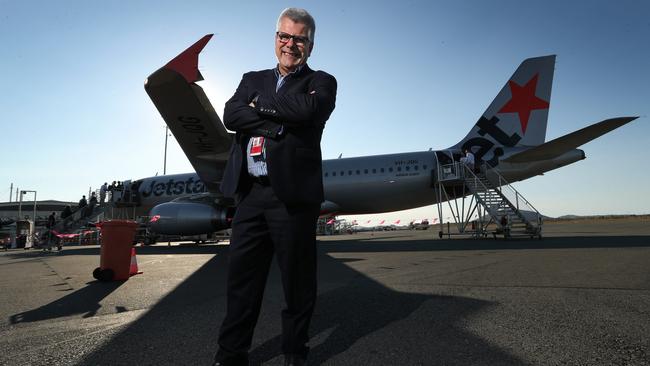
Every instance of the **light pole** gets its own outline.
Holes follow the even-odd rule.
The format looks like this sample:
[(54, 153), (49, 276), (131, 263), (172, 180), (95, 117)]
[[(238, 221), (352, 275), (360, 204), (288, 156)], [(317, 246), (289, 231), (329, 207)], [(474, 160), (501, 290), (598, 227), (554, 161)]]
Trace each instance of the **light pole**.
[(165, 138), (164, 157), (164, 166), (163, 175), (166, 175), (166, 164), (167, 146), (168, 138), (169, 134), (168, 131), (168, 127), (166, 124), (165, 129)]
[(36, 223), (36, 211), (37, 195), (37, 191), (33, 190), (21, 190), (20, 193), (19, 202), (19, 206), (18, 219), (21, 220), (22, 212), (22, 203), (23, 195), (29, 193), (34, 193), (33, 217), (34, 223)]

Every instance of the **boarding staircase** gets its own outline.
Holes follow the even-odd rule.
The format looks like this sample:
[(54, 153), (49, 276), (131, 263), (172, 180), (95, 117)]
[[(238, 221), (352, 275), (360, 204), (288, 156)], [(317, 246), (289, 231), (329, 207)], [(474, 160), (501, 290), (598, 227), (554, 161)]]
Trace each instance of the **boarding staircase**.
[[(135, 219), (135, 204), (119, 203), (115, 203), (108, 201), (101, 205), (88, 205), (75, 211), (68, 217), (58, 222), (51, 230), (61, 234), (79, 234), (95, 226), (95, 223), (109, 219)], [(45, 229), (40, 235), (40, 237), (45, 237), (43, 234), (49, 229)]]
[(77, 210), (68, 217), (60, 221), (54, 226), (53, 230), (62, 233), (71, 233), (88, 226), (88, 223), (95, 222), (110, 208), (111, 204), (106, 204), (102, 206), (87, 206)]
[(497, 230), (493, 235), (502, 234), (507, 238), (519, 236), (524, 237), (542, 237), (542, 217), (540, 213), (493, 167), (486, 162), (479, 171), (475, 171), (469, 167), (463, 164), (463, 174), (465, 185), (474, 196), (477, 202), (482, 205), (493, 221), (497, 226)]
[[(470, 234), (476, 237), (487, 236), (488, 232), (487, 228), (493, 223), (497, 230), (492, 232), (493, 236), (502, 235), (506, 238), (515, 237), (542, 237), (542, 216), (500, 173), (497, 169), (484, 162), (478, 171), (460, 162), (453, 163), (439, 166), (436, 188), (441, 229), (439, 233), (439, 237), (452, 234), (448, 222), (446, 234), (442, 219), (442, 202), (447, 202), (453, 218), (457, 225), (457, 234), (463, 235)], [(465, 203), (466, 197), (470, 199), (469, 205)], [(478, 220), (472, 219), (478, 212)], [(457, 203), (460, 197), (461, 203)], [(451, 204), (454, 199), (455, 205)]]

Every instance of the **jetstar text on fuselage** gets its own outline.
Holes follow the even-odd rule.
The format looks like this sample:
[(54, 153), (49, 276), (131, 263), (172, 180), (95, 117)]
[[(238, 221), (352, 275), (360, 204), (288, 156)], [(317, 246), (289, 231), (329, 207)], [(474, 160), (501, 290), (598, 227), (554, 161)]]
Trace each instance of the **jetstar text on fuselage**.
[(186, 180), (179, 180), (169, 179), (165, 181), (152, 180), (151, 182), (143, 186), (140, 194), (144, 197), (152, 196), (194, 194), (206, 192), (208, 190), (201, 180), (195, 180), (192, 176)]

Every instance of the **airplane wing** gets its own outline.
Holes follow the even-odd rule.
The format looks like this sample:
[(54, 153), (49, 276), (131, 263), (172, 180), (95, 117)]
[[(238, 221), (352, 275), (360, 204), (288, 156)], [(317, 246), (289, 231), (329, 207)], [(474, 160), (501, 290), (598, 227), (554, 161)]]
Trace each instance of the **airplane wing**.
[(215, 193), (219, 192), (218, 186), (222, 178), (233, 135), (226, 130), (222, 122), (209, 101), (202, 88), (194, 82), (204, 80), (198, 69), (198, 55), (213, 35), (209, 33), (164, 66), (149, 76), (145, 82), (145, 89), (148, 94), (199, 176), (210, 192)]
[(511, 156), (502, 161), (512, 163), (519, 163), (551, 159), (559, 156), (584, 144), (632, 121), (639, 117), (620, 117), (605, 120), (540, 145)]

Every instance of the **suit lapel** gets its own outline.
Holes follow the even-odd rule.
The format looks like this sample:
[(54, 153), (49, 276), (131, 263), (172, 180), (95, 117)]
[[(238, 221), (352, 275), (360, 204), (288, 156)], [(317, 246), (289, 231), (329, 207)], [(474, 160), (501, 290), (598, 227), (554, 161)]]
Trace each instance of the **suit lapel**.
[[(289, 76), (284, 82), (283, 86), (276, 93), (284, 94), (294, 86), (300, 83), (300, 81), (313, 72), (306, 64), (297, 74)], [(265, 85), (267, 91), (276, 92), (277, 80), (274, 69), (271, 69), (269, 74), (270, 80), (270, 85)], [(272, 89), (268, 89), (269, 87)]]
[(280, 89), (287, 88), (291, 88), (291, 86), (299, 84), (301, 80), (302, 80), (307, 76), (313, 72), (306, 64), (303, 67), (297, 74), (293, 75), (287, 79), (285, 85)]
[(269, 95), (271, 95), (275, 93), (275, 87), (277, 82), (274, 69), (270, 69), (265, 73), (264, 84), (263, 88), (264, 86), (265, 93), (269, 93)]

